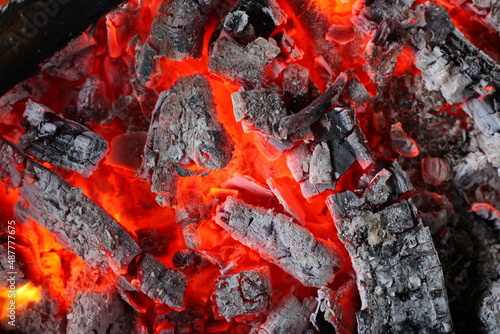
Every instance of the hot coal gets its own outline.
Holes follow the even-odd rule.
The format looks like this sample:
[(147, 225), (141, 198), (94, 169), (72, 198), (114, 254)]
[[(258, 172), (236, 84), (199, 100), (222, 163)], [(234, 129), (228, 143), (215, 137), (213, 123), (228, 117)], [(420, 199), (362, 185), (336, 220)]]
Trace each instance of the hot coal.
[(22, 136), (20, 140), (20, 144), (23, 150), (37, 159), (46, 162), (82, 173), (86, 173), (94, 170), (99, 162), (106, 154), (108, 147), (107, 142), (100, 136), (94, 133), (84, 126), (72, 121), (70, 121), (58, 116), (45, 106), (29, 101), (24, 114), (24, 122), (26, 131)]
[(335, 272), (341, 265), (340, 259), (324, 244), (316, 240), (308, 230), (292, 222), (292, 218), (260, 207), (254, 207), (229, 196), (224, 203), (217, 208), (216, 223), (228, 231), (232, 237), (249, 247), (258, 251), (263, 258), (276, 264), (306, 286), (319, 287), (330, 282), (335, 277)]
[(228, 321), (237, 316), (254, 315), (261, 313), (267, 309), (271, 299), (271, 284), (270, 279), (264, 271), (260, 270), (252, 270), (250, 271), (242, 271), (238, 274), (224, 275), (218, 278), (214, 287), (213, 298), (215, 305), (215, 310), (217, 315), (224, 318)]
[(269, 315), (264, 323), (259, 327), (258, 332), (260, 334), (274, 334), (297, 333), (302, 333), (308, 326), (310, 316), (316, 307), (316, 301), (311, 298), (301, 301), (295, 296), (291, 294), (284, 299)]
[(210, 85), (205, 78), (200, 75), (179, 78), (171, 88), (160, 95), (153, 114), (146, 145), (144, 151), (144, 158), (141, 170), (142, 178), (151, 183), (153, 192), (158, 194), (157, 200), (160, 205), (172, 205), (176, 203), (176, 190), (179, 177), (185, 177), (198, 173), (187, 168), (193, 163), (206, 172), (222, 168), (227, 165), (231, 157), (232, 143), (227, 133), (217, 118)]

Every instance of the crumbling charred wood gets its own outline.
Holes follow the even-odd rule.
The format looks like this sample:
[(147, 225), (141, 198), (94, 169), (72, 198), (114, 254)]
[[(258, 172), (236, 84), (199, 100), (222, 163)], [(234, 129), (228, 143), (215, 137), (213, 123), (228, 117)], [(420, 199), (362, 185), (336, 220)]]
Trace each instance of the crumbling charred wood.
[(217, 208), (216, 223), (228, 231), (232, 237), (249, 247), (258, 251), (261, 256), (277, 265), (301, 282), (305, 286), (319, 287), (330, 282), (341, 265), (341, 261), (328, 246), (316, 240), (308, 230), (292, 222), (292, 218), (282, 214), (277, 214), (270, 210), (258, 207), (254, 207), (229, 196), (224, 203)]
[(303, 333), (307, 328), (309, 324), (309, 318), (316, 308), (317, 302), (312, 297), (301, 301), (298, 298), (291, 294), (276, 307), (274, 309), (269, 315), (266, 321), (259, 327), (258, 332), (260, 334), (275, 334), (298, 333)]
[(213, 48), (210, 54), (209, 67), (210, 71), (218, 74), (228, 80), (240, 83), (256, 84), (264, 81), (266, 67), (280, 52), (280, 48), (270, 41), (260, 37), (245, 46), (240, 45), (230, 36), (226, 33), (222, 33), (218, 40), (214, 43)]
[[(29, 216), (54, 234), (63, 245), (83, 259), (88, 266), (106, 273), (110, 269), (120, 278), (130, 281), (134, 279), (133, 275), (122, 276), (128, 271), (131, 264), (140, 256), (142, 252), (137, 243), (123, 227), (108, 214), (105, 210), (83, 194), (81, 190), (72, 186), (58, 175), (26, 156), (12, 143), (0, 137), (0, 174), (3, 179), (10, 179), (7, 185), (18, 190), (25, 202), (24, 214)], [(137, 287), (151, 298), (156, 299), (175, 308), (182, 308), (186, 284), (184, 275), (176, 270), (168, 269), (160, 262), (150, 255), (143, 256), (137, 265), (140, 269), (137, 274)], [(151, 270), (153, 277), (150, 272), (145, 270)]]
[(228, 275), (224, 275), (218, 278), (214, 287), (213, 295), (215, 311), (217, 315), (224, 318), (229, 322), (233, 317), (248, 315), (256, 315), (266, 310), (269, 305), (271, 298), (271, 284), (270, 279), (266, 273), (262, 270), (253, 270), (249, 271), (242, 271), (237, 274)]
[(152, 184), (152, 191), (158, 194), (157, 201), (160, 205), (172, 205), (176, 203), (176, 192), (178, 177), (192, 175), (197, 173), (186, 168), (193, 163), (207, 172), (225, 167), (230, 160), (233, 147), (229, 136), (218, 119), (216, 114), (210, 84), (201, 74), (179, 78), (172, 88), (162, 93), (159, 98), (154, 111), (144, 152), (144, 160), (140, 171), (142, 178)]
[(108, 146), (106, 141), (100, 136), (94, 133), (84, 126), (72, 121), (70, 121), (58, 116), (45, 106), (36, 103), (32, 101), (28, 101), (24, 115), (24, 125), (27, 131), (20, 137), (20, 145), (24, 151), (39, 160), (46, 162), (82, 173), (86, 173), (91, 171), (96, 168), (100, 160), (105, 156)]
[(152, 25), (148, 38), (139, 55), (136, 67), (140, 78), (143, 83), (149, 81), (156, 59), (163, 56), (168, 59), (179, 61), (188, 58), (199, 58), (202, 50), (206, 23), (214, 7), (218, 4), (218, 0), (201, 1), (195, 0), (169, 0), (162, 3), (159, 8)]
[(107, 0), (89, 3), (85, 0), (70, 1), (66, 0), (54, 0), (48, 1), (36, 0), (34, 1), (11, 1), (0, 7), (0, 20), (2, 24), (0, 31), (0, 96), (4, 94), (12, 87), (37, 71), (42, 62), (49, 58), (57, 51), (65, 46), (69, 41), (82, 32), (92, 23), (111, 10), (119, 5), (124, 0)]
[[(398, 190), (387, 169), (382, 169), (370, 183), (362, 197), (350, 191), (338, 193), (330, 196), (327, 201), (331, 213), (334, 218), (341, 241), (344, 242), (352, 260), (362, 301), (361, 311), (357, 313), (358, 330), (364, 333), (401, 332), (417, 330), (423, 332), (449, 333), (453, 332), (443, 275), (438, 256), (433, 244), (429, 229), (416, 220), (416, 210), (410, 200), (402, 200), (391, 205), (391, 199), (383, 203), (384, 199), (400, 197), (395, 194)], [(386, 207), (378, 211), (372, 209), (371, 203)]]
[(101, 290), (80, 292), (73, 299), (67, 314), (67, 333), (107, 333), (111, 334), (128, 333), (134, 333), (135, 322), (136, 318), (134, 311), (122, 299), (113, 286), (100, 288)]

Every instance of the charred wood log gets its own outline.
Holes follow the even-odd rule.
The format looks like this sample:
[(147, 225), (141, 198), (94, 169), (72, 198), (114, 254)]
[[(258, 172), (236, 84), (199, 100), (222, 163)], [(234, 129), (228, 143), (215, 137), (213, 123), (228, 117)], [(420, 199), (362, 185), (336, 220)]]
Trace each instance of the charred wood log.
[(232, 237), (247, 246), (258, 251), (261, 256), (267, 260), (273, 262), (298, 280), (305, 286), (319, 287), (330, 282), (341, 265), (341, 260), (324, 244), (316, 240), (308, 230), (292, 222), (292, 218), (282, 214), (278, 214), (260, 207), (254, 207), (229, 196), (224, 203), (217, 208), (216, 223), (228, 231)]
[(252, 270), (250, 271), (241, 271), (240, 273), (231, 275), (223, 275), (217, 280), (214, 288), (213, 297), (215, 303), (214, 307), (217, 315), (224, 318), (229, 322), (233, 317), (248, 315), (256, 315), (266, 310), (269, 305), (271, 298), (271, 284), (270, 279), (264, 271), (260, 270)]
[(230, 160), (233, 147), (229, 136), (217, 118), (210, 86), (206, 79), (199, 74), (187, 77), (181, 77), (170, 90), (163, 92), (159, 98), (154, 111), (144, 152), (144, 158), (141, 170), (141, 177), (152, 185), (152, 191), (158, 194), (157, 200), (160, 205), (172, 205), (176, 203), (175, 198), (178, 178), (192, 175), (197, 173), (187, 168), (192, 162), (207, 172), (225, 167)]
[(0, 20), (2, 24), (0, 31), (0, 96), (4, 94), (11, 88), (38, 70), (40, 65), (57, 51), (65, 46), (69, 41), (82, 32), (91, 24), (124, 1), (120, 0), (108, 0), (90, 3), (85, 0), (70, 1), (66, 0), (53, 0), (49, 1), (37, 0), (35, 1), (11, 1), (0, 8)]
[[(368, 333), (417, 331), (430, 331), (438, 333), (449, 333), (453, 332), (444, 279), (438, 256), (433, 244), (429, 229), (416, 220), (416, 210), (410, 200), (402, 200), (391, 205), (392, 200), (397, 199), (399, 191), (395, 188), (388, 170), (381, 170), (370, 184), (363, 197), (349, 191), (331, 195), (327, 201), (338, 231), (340, 240), (344, 242), (352, 260), (362, 301), (361, 311), (357, 313), (358, 331)], [(386, 205), (380, 211), (374, 211), (369, 203)], [(383, 203), (385, 198), (393, 199)]]
[(27, 104), (23, 119), (26, 132), (20, 137), (20, 145), (24, 151), (39, 160), (46, 162), (82, 173), (87, 173), (96, 168), (98, 163), (106, 154), (108, 146), (105, 140), (82, 125), (58, 116), (46, 107), (29, 100)]
[[(25, 213), (52, 232), (63, 245), (82, 258), (89, 267), (95, 268), (104, 273), (110, 269), (124, 282), (131, 280), (137, 275), (137, 287), (126, 285), (133, 290), (138, 289), (150, 297), (175, 308), (182, 308), (185, 288), (187, 283), (184, 276), (181, 272), (171, 269), (167, 269), (163, 264), (150, 255), (140, 256), (142, 252), (135, 240), (128, 234), (126, 230), (103, 209), (82, 193), (81, 189), (75, 188), (55, 173), (34, 161), (17, 149), (14, 144), (0, 137), (0, 174), (4, 180), (9, 179), (7, 185), (12, 188), (18, 188), (21, 195), (25, 202)], [(131, 272), (126, 276), (121, 276), (128, 272), (130, 265), (138, 259), (137, 267), (141, 269), (137, 273)]]
[(285, 300), (280, 303), (269, 315), (266, 321), (259, 327), (258, 332), (260, 334), (274, 334), (297, 333), (303, 333), (307, 328), (309, 324), (309, 318), (316, 308), (317, 302), (311, 298), (301, 301), (293, 295), (289, 295)]

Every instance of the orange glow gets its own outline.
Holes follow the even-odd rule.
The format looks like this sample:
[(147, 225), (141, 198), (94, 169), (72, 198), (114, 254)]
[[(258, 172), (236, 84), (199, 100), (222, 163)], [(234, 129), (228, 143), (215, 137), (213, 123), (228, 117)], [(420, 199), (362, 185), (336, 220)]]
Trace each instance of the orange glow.
[(15, 305), (16, 313), (22, 310), (26, 307), (32, 303), (37, 303), (41, 300), (42, 296), (42, 290), (41, 286), (36, 286), (33, 282), (29, 282), (14, 290), (4, 289), (0, 290), (0, 320), (5, 319), (8, 314), (9, 310), (8, 309), (9, 305)]

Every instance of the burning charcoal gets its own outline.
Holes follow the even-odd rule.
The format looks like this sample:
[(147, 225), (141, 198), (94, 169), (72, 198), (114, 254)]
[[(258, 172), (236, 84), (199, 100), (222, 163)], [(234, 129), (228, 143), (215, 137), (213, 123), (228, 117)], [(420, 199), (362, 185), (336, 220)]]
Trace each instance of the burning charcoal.
[(137, 277), (138, 288), (146, 295), (153, 299), (166, 304), (176, 309), (181, 309), (184, 305), (184, 295), (187, 285), (187, 280), (183, 273), (177, 270), (165, 267), (165, 265), (151, 255), (147, 254), (142, 260), (138, 268)]
[(312, 154), (310, 163), (309, 172), (309, 181), (313, 184), (330, 184), (334, 181), (332, 180), (333, 172), (332, 163), (330, 159), (330, 151), (327, 144), (324, 141), (323, 143), (316, 145)]
[(482, 97), (468, 100), (462, 105), (465, 112), (474, 119), (476, 127), (483, 133), (491, 136), (500, 131), (500, 92), (496, 91), (495, 93)]
[(392, 174), (388, 171), (386, 169), (382, 169), (372, 180), (365, 191), (364, 196), (368, 202), (372, 205), (377, 206), (387, 202), (391, 194), (392, 190), (387, 183)]
[(262, 324), (258, 330), (258, 334), (275, 334), (298, 333), (302, 333), (309, 326), (309, 318), (316, 307), (317, 302), (313, 298), (306, 299), (301, 302), (298, 298), (293, 295), (290, 295), (269, 314), (266, 321)]
[(284, 139), (280, 136), (279, 129), (279, 124), (281, 119), (287, 115), (287, 111), (282, 97), (279, 93), (268, 89), (255, 89), (255, 90), (235, 92), (231, 96), (235, 118), (237, 122), (242, 122), (245, 132), (256, 130), (279, 139)]
[(290, 58), (290, 60), (294, 61), (302, 59), (304, 52), (303, 50), (299, 49), (292, 37), (287, 34), (286, 31), (281, 31), (283, 32), (278, 33), (273, 36), (273, 38), (277, 40), (282, 51), (284, 53)]
[(335, 183), (323, 184), (317, 184), (311, 183), (308, 178), (305, 182), (300, 183), (300, 186), (303, 196), (308, 199), (315, 196), (328, 190), (334, 190), (335, 188)]
[(171, 88), (160, 95), (154, 111), (144, 152), (144, 158), (141, 170), (142, 178), (152, 184), (152, 191), (158, 194), (157, 201), (160, 205), (172, 205), (176, 203), (175, 196), (179, 176), (189, 176), (197, 173), (187, 168), (192, 162), (207, 172), (225, 167), (231, 158), (232, 144), (227, 133), (217, 118), (213, 98), (209, 84), (205, 78), (199, 75), (181, 77)]
[(27, 130), (20, 139), (20, 143), (23, 149), (29, 154), (42, 161), (44, 161), (83, 173), (88, 172), (96, 168), (98, 163), (104, 156), (107, 150), (107, 143), (103, 138), (92, 132), (87, 128), (77, 123), (61, 118), (44, 106), (31, 101), (28, 101), (24, 115), (24, 119)]
[(318, 307), (311, 317), (311, 320), (320, 333), (326, 332), (343, 333), (351, 333), (355, 332), (356, 323), (355, 312), (358, 307), (356, 282), (353, 279), (344, 284), (339, 289), (333, 290), (326, 287), (323, 287), (318, 290)]
[(364, 85), (360, 83), (356, 77), (352, 77), (347, 85), (347, 94), (350, 100), (351, 99), (356, 105), (360, 105), (366, 102), (367, 102), (370, 97), (370, 95), (367, 91)]
[(110, 145), (110, 151), (106, 158), (106, 163), (113, 166), (117, 166), (131, 170), (135, 172), (136, 170), (140, 168), (142, 161), (142, 154), (147, 138), (147, 132), (129, 132), (124, 134), (114, 137)]
[(493, 223), (493, 227), (498, 230), (500, 230), (500, 211), (499, 211), (492, 206), (486, 203), (473, 203), (471, 207), (471, 208), (475, 214), (479, 217), (488, 221), (494, 222)]
[(110, 116), (111, 104), (106, 94), (106, 88), (103, 81), (98, 78), (88, 78), (82, 86), (78, 96), (77, 109), (79, 116), (89, 121), (96, 122), (103, 122), (109, 119)]
[(421, 160), (422, 177), (425, 182), (432, 185), (437, 186), (448, 179), (450, 176), (451, 171), (449, 166), (447, 162), (440, 158), (435, 157), (433, 158), (425, 158)]
[(355, 155), (358, 162), (363, 169), (365, 169), (373, 163), (373, 157), (362, 132), (359, 128), (355, 128), (352, 133), (347, 136), (346, 141), (350, 146)]
[(286, 138), (293, 134), (299, 138), (300, 138), (302, 134), (306, 132), (312, 124), (316, 121), (337, 102), (337, 100), (341, 93), (347, 81), (347, 77), (345, 73), (341, 73), (334, 82), (332, 86), (331, 86), (308, 106), (297, 113), (289, 115), (281, 119), (279, 126), (279, 132), (282, 138)]
[(372, 41), (369, 42), (366, 47), (365, 56), (368, 64), (367, 69), (371, 77), (372, 81), (380, 85), (384, 85), (392, 74), (396, 65), (398, 59), (405, 45), (400, 40), (396, 32), (398, 27), (394, 20), (390, 19), (386, 19), (381, 22), (376, 31)]
[(168, 234), (172, 227), (170, 224), (159, 224), (152, 227), (147, 227), (136, 230), (135, 233), (137, 236), (141, 250), (155, 256), (166, 256), (170, 245), (171, 241), (168, 237), (164, 237)]
[(500, 330), (500, 319), (498, 316), (500, 313), (500, 283), (498, 281), (492, 284), (484, 295), (482, 299), (481, 303), (479, 307), (479, 316), (482, 323), (484, 327), (485, 333), (498, 333)]
[(311, 233), (306, 229), (293, 223), (291, 218), (282, 214), (277, 214), (263, 208), (251, 206), (229, 196), (224, 203), (217, 208), (216, 223), (231, 233), (232, 237), (249, 247), (258, 251), (261, 256), (277, 265), (301, 282), (305, 286), (319, 287), (328, 283), (334, 278), (335, 272), (340, 266), (340, 261), (326, 245), (317, 241)]
[[(130, 264), (141, 254), (141, 250), (134, 239), (103, 209), (83, 194), (81, 190), (73, 187), (58, 175), (24, 155), (11, 143), (0, 137), (0, 175), (6, 176), (12, 180), (9, 186), (18, 188), (19, 192), (26, 203), (25, 208), (32, 218), (50, 231), (70, 250), (78, 255), (89, 267), (98, 269), (105, 274), (110, 268), (119, 276), (126, 272)], [(166, 269), (164, 265), (150, 255), (146, 255), (140, 266), (138, 282), (142, 291), (150, 297), (177, 308), (181, 307), (186, 285), (183, 274), (173, 269)], [(163, 288), (171, 289), (174, 284), (176, 289), (163, 292)], [(152, 270), (153, 278), (147, 270)], [(170, 283), (162, 281), (171, 279)]]
[(226, 33), (222, 33), (218, 40), (214, 43), (212, 51), (210, 55), (209, 66), (210, 71), (216, 73), (229, 80), (244, 83), (254, 84), (263, 82), (266, 66), (269, 63), (280, 53), (280, 49), (273, 43), (261, 37), (245, 46), (240, 45)]
[(203, 45), (204, 27), (211, 11), (216, 4), (216, 1), (208, 1), (204, 2), (191, 0), (186, 1), (182, 0), (172, 0), (161, 4), (152, 26), (148, 40), (149, 47), (159, 56), (164, 56), (168, 59), (177, 60), (179, 61), (189, 57), (199, 58)]
[(229, 33), (232, 38), (241, 43), (245, 45), (253, 41), (257, 38), (252, 24), (249, 24), (249, 18), (248, 14), (244, 11), (238, 10), (234, 10), (226, 16), (223, 26), (224, 30)]
[(333, 24), (329, 29), (327, 34), (326, 36), (327, 40), (330, 40), (342, 45), (346, 44), (353, 41), (355, 37), (355, 32), (353, 27), (349, 25), (343, 25)]
[(219, 265), (219, 260), (209, 255), (203, 251), (197, 251), (190, 249), (183, 249), (175, 253), (172, 261), (173, 261), (174, 266), (178, 268), (190, 276), (195, 275), (207, 268), (214, 265)]
[(178, 332), (187, 333), (205, 333), (204, 327), (206, 319), (204, 313), (197, 309), (186, 309), (181, 311), (167, 310), (164, 314), (161, 310), (155, 319), (155, 334), (172, 333)]
[(306, 102), (308, 99), (310, 76), (310, 74), (308, 69), (297, 64), (293, 63), (286, 67), (283, 71), (283, 89), (285, 96), (291, 97), (294, 102)]
[(305, 213), (299, 200), (295, 195), (292, 190), (287, 184), (288, 178), (279, 179), (268, 178), (266, 181), (269, 187), (280, 203), (288, 213), (296, 219), (300, 224), (304, 226), (306, 221), (305, 217)]
[(223, 317), (229, 322), (234, 317), (246, 315), (255, 315), (261, 313), (266, 310), (270, 302), (271, 296), (271, 283), (269, 277), (261, 270), (252, 270), (250, 271), (242, 271), (238, 274), (221, 276), (216, 282), (214, 289), (213, 295), (215, 311), (218, 316)]
[(42, 69), (51, 75), (59, 77), (71, 81), (76, 81), (88, 77), (92, 73), (94, 66), (96, 47), (95, 42), (90, 44), (85, 34), (76, 39), (63, 49), (55, 54), (52, 58), (42, 66)]
[(135, 325), (133, 322), (136, 318), (133, 311), (122, 299), (113, 287), (107, 287), (106, 290), (99, 291), (79, 292), (73, 300), (67, 315), (68, 323), (66, 333), (108, 333), (113, 334), (130, 333)]
[[(352, 260), (362, 301), (361, 311), (356, 313), (359, 333), (377, 333), (382, 331), (403, 332), (417, 328), (421, 331), (431, 331), (439, 333), (449, 333), (453, 332), (443, 275), (429, 229), (413, 222), (416, 210), (408, 200), (403, 200), (374, 213), (368, 204), (365, 197), (359, 197), (355, 193), (348, 191), (332, 195), (328, 198), (327, 203), (336, 224), (340, 239), (344, 242)], [(371, 182), (364, 195), (372, 199), (376, 185), (392, 182), (390, 189), (398, 191), (390, 177), (383, 169)], [(395, 165), (390, 174), (399, 174)], [(382, 197), (395, 197), (392, 195)]]
[(308, 174), (310, 161), (311, 156), (308, 150), (308, 146), (302, 141), (300, 144), (288, 151), (287, 150), (286, 157), (287, 165), (293, 177), (297, 182), (305, 180), (308, 178)]
[(416, 143), (412, 138), (407, 135), (405, 131), (404, 131), (400, 122), (392, 125), (390, 133), (391, 141), (392, 146), (395, 151), (403, 156), (412, 158), (417, 156), (420, 152)]

